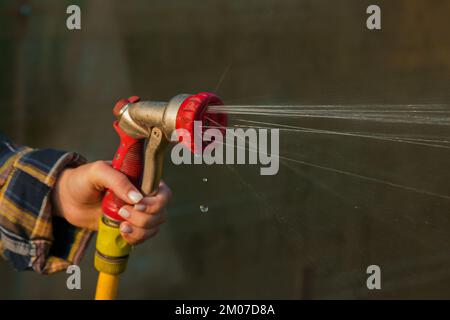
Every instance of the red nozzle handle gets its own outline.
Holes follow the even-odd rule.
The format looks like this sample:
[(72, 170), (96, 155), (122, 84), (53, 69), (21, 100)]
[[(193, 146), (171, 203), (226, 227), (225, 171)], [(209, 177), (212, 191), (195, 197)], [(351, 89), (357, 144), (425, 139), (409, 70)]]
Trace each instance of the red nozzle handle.
[[(120, 138), (120, 144), (116, 152), (112, 162), (112, 167), (117, 170), (125, 174), (133, 185), (139, 189), (142, 175), (144, 162), (143, 155), (144, 139), (135, 139), (129, 136), (120, 129), (116, 120), (113, 125)], [(107, 190), (102, 202), (102, 208), (105, 215), (115, 220), (123, 221), (124, 219), (118, 215), (118, 212), (121, 207), (126, 204), (123, 200), (119, 199), (111, 190)], [(132, 98), (119, 100), (114, 109), (115, 113), (128, 103), (133, 103), (139, 101), (139, 97), (130, 97)]]

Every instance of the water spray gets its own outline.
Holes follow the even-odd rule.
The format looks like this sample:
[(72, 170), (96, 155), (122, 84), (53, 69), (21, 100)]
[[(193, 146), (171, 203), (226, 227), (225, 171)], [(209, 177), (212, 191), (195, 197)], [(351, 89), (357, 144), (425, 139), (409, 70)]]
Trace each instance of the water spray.
[[(169, 144), (176, 141), (171, 140), (172, 133), (178, 129), (184, 129), (193, 136), (194, 130), (194, 121), (200, 121), (207, 127), (211, 119), (222, 127), (227, 127), (227, 116), (221, 113), (208, 114), (208, 120), (206, 114), (209, 105), (216, 106), (223, 105), (222, 100), (213, 94), (204, 92), (194, 95), (179, 94), (168, 102), (140, 101), (140, 98), (135, 96), (118, 101), (114, 108), (113, 113), (117, 119), (113, 125), (120, 138), (120, 144), (114, 156), (112, 164), (113, 168), (125, 174), (134, 185), (140, 189), (144, 196), (156, 194), (162, 174), (163, 167), (164, 151)], [(100, 300), (107, 300), (116, 299), (119, 275), (125, 271), (131, 250), (131, 246), (122, 238), (119, 228), (120, 224), (124, 219), (118, 214), (119, 209), (126, 204), (111, 191), (107, 189), (102, 204), (103, 215), (100, 220), (96, 245), (95, 262), (95, 268), (99, 271), (99, 275), (95, 299)], [(202, 145), (196, 145), (195, 139), (191, 139), (187, 146), (192, 152), (196, 153), (202, 150), (208, 142), (202, 141)]]

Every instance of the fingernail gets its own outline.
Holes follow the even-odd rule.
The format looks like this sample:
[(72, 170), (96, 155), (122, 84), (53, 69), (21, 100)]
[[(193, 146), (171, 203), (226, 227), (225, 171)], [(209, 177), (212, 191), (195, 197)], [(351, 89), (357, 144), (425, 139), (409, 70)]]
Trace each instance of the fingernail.
[(122, 207), (118, 212), (118, 213), (122, 218), (126, 218), (125, 219), (130, 217), (130, 213), (124, 208)]
[(130, 199), (133, 203), (137, 203), (140, 202), (143, 198), (142, 194), (139, 193), (139, 192), (132, 190), (128, 193), (129, 200)]
[(135, 210), (140, 211), (145, 211), (146, 207), (146, 205), (144, 204), (136, 204), (134, 207)]
[(120, 229), (121, 232), (123, 233), (127, 233), (127, 234), (132, 232), (132, 230), (131, 226), (130, 226), (126, 224), (121, 224)]

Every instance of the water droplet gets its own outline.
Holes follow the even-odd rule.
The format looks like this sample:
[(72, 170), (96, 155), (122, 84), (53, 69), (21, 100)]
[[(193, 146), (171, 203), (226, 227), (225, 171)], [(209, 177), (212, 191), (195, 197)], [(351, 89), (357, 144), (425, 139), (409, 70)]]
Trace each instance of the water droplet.
[(207, 182), (209, 180), (207, 178), (203, 178), (202, 180), (203, 182)]
[(209, 209), (208, 206), (204, 205), (200, 205), (200, 209), (202, 213), (204, 213), (208, 212)]

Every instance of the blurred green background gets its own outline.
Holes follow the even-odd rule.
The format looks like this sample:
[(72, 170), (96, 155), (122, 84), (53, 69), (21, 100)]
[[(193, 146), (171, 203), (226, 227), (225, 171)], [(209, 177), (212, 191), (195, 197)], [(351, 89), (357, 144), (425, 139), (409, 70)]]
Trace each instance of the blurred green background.
[[(50, 147), (80, 152), (90, 160), (111, 158), (119, 141), (110, 126), (113, 120), (111, 109), (119, 98), (138, 95), (145, 99), (166, 100), (179, 93), (216, 92), (229, 104), (393, 104), (450, 103), (450, 2), (446, 0), (340, 0), (230, 0), (208, 1), (166, 0), (24, 1), (0, 0), (0, 129), (16, 142), (34, 147)], [(258, 166), (174, 166), (167, 160), (164, 176), (174, 193), (168, 221), (156, 238), (136, 248), (121, 282), (119, 297), (125, 299), (188, 298), (268, 298), (307, 299), (334, 298), (450, 298), (450, 200), (393, 187), (290, 162), (282, 162), (277, 176), (260, 176)], [(280, 155), (446, 195), (450, 195), (450, 152), (442, 149), (363, 139), (281, 132)], [(50, 276), (14, 272), (5, 261), (0, 261), (0, 298), (65, 299), (89, 299), (93, 297), (96, 279), (92, 244), (82, 264), (82, 290), (66, 290), (66, 273)], [(358, 121), (338, 121), (267, 118), (263, 121), (327, 129), (431, 135), (449, 139), (450, 133), (446, 126), (377, 124)], [(382, 31), (369, 31), (366, 27), (366, 7), (376, 3), (382, 8)], [(77, 3), (82, 9), (82, 31), (69, 31), (66, 27), (66, 7)], [(366, 287), (366, 267), (372, 264), (380, 265), (382, 273), (382, 291), (369, 291)], [(208, 205), (209, 211), (202, 214), (199, 205)]]

